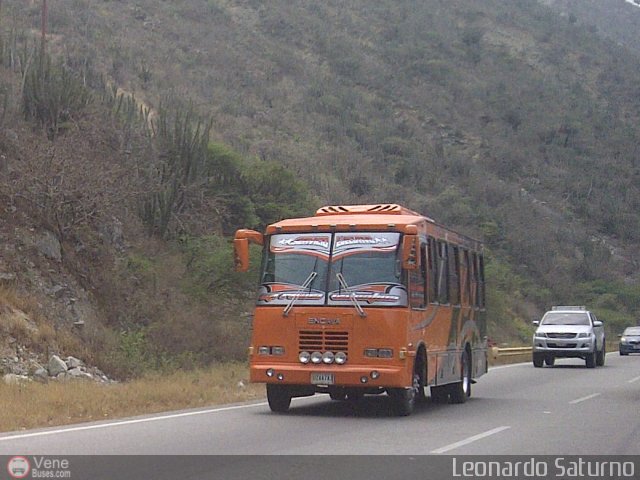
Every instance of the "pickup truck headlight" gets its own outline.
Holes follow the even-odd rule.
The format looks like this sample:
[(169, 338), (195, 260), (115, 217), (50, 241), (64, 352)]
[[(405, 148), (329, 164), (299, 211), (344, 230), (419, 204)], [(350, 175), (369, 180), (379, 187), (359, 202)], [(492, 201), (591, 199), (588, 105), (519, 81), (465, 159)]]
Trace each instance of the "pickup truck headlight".
[(584, 332), (578, 334), (578, 338), (588, 338), (592, 335), (590, 333)]
[(547, 334), (543, 332), (535, 332), (535, 337), (542, 338), (547, 338)]

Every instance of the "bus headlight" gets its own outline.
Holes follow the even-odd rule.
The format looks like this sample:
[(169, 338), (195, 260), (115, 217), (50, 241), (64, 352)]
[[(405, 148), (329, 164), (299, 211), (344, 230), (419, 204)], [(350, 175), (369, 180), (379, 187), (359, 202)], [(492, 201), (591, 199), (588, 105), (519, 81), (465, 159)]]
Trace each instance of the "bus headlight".
[(311, 354), (309, 352), (305, 351), (299, 353), (299, 361), (304, 364), (310, 363), (309, 362), (311, 358)]
[(322, 354), (319, 352), (316, 351), (312, 353), (310, 359), (312, 364), (317, 364), (321, 363), (322, 359)]
[(326, 351), (322, 356), (322, 362), (326, 364), (330, 364), (334, 362), (335, 356), (333, 352), (330, 351)]
[(337, 352), (335, 355), (335, 363), (340, 365), (345, 364), (347, 360), (347, 356), (346, 353), (342, 352)]

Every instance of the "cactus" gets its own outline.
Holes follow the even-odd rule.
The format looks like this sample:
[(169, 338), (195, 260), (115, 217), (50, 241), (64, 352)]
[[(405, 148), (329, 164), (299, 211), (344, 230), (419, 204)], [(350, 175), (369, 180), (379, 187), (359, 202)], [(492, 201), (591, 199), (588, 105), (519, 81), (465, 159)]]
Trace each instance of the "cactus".
[(48, 138), (53, 141), (68, 125), (73, 119), (90, 102), (90, 95), (88, 90), (78, 78), (60, 61), (54, 65), (50, 56), (41, 50), (37, 51), (35, 55), (35, 61), (31, 61), (32, 55), (29, 55), (26, 48), (22, 55), (23, 81), (22, 104), (25, 118), (36, 121), (46, 130)]

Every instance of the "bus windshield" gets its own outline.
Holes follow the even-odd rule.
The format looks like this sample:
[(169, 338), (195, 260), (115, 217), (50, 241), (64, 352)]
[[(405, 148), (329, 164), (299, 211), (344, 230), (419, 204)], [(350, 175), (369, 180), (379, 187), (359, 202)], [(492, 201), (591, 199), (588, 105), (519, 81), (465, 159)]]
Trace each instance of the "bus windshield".
[[(400, 234), (395, 232), (360, 232), (354, 233), (277, 234), (270, 237), (264, 256), (258, 304), (267, 305), (285, 305), (293, 300), (296, 304), (309, 305), (349, 305), (354, 301), (371, 306), (398, 306), (407, 304), (406, 288), (403, 281), (398, 250)], [(339, 282), (340, 275), (345, 283)]]

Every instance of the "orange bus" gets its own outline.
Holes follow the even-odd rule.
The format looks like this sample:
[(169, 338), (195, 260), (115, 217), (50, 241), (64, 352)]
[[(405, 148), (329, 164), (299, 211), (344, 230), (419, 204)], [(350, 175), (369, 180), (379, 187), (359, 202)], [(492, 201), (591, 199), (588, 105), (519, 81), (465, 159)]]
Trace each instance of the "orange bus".
[(487, 350), (483, 248), (481, 243), (438, 224), (431, 219), (396, 204), (329, 206), (320, 208), (313, 217), (289, 219), (269, 225), (264, 233), (243, 229), (236, 232), (234, 242), (236, 269), (245, 272), (249, 266), (249, 242), (264, 246), (249, 355), (251, 381), (266, 383), (268, 402), (272, 412), (286, 412), (293, 398), (327, 392), (333, 400), (356, 401), (366, 394), (389, 394), (396, 415), (410, 415), (417, 401), (425, 400), (427, 387), (433, 402), (463, 403), (470, 396), (472, 383), (487, 371)]

